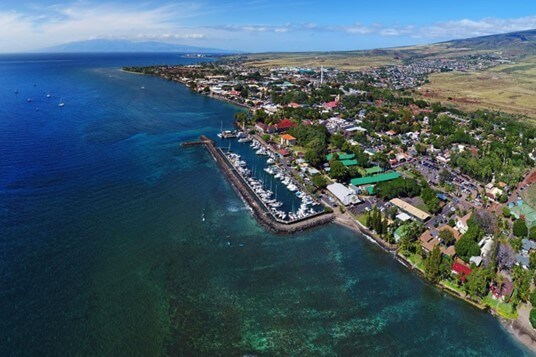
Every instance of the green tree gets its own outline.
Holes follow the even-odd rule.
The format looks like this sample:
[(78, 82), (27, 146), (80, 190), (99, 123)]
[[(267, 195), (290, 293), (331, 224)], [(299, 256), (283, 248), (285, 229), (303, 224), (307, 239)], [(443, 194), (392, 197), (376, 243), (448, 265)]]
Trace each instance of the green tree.
[(504, 217), (509, 218), (511, 214), (511, 213), (510, 209), (506, 206), (505, 205), (502, 209), (502, 213)]
[(447, 246), (453, 245), (456, 241), (456, 240), (452, 232), (448, 229), (444, 229), (440, 231), (439, 232), (439, 236), (445, 244)]
[(532, 326), (532, 327), (536, 329), (536, 308), (532, 308), (530, 312), (530, 314), (529, 319)]
[(529, 300), (530, 296), (530, 287), (531, 275), (532, 273), (524, 269), (519, 266), (514, 266), (512, 269), (511, 274), (513, 278), (514, 283), (517, 288), (516, 293), (517, 291), (517, 296), (520, 300), (525, 302)]
[(528, 234), (528, 230), (525, 219), (521, 216), (519, 219), (514, 222), (513, 229), (513, 233), (518, 237), (526, 237)]
[(330, 138), (330, 143), (334, 146), (340, 150), (345, 142), (345, 139), (343, 135), (337, 134), (333, 134)]
[(455, 250), (457, 255), (462, 259), (468, 263), (470, 257), (480, 255), (480, 249), (476, 241), (470, 236), (465, 233), (455, 245)]
[(536, 226), (534, 226), (530, 228), (529, 234), (529, 238), (532, 240), (536, 240)]
[(315, 186), (320, 189), (322, 189), (326, 188), (328, 182), (326, 178), (322, 175), (318, 174), (312, 177), (312, 181)]
[(467, 282), (465, 285), (466, 290), (469, 295), (474, 298), (477, 297), (483, 297), (487, 291), (488, 277), (487, 272), (483, 269), (479, 269), (477, 268), (472, 270), (472, 271), (467, 278)]
[(433, 283), (438, 283), (440, 276), (440, 270), (442, 255), (439, 247), (436, 245), (425, 261), (425, 274), (426, 278), (430, 280)]
[(346, 180), (348, 177), (348, 171), (346, 167), (343, 163), (336, 159), (334, 159), (330, 161), (330, 176), (335, 179), (342, 181)]

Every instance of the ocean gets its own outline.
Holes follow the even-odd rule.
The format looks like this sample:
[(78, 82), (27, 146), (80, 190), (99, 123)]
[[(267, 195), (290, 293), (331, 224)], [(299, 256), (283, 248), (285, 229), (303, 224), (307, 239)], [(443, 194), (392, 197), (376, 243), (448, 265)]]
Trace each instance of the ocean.
[(0, 356), (47, 355), (282, 355), (323, 356), (346, 355), (450, 355), (517, 356), (530, 353), (509, 336), (497, 319), (443, 293), (421, 280), (368, 240), (343, 227), (330, 225), (292, 236), (273, 235), (260, 228), (245, 205), (219, 171), (212, 157), (202, 148), (180, 149), (179, 143), (205, 134), (215, 138), (221, 124), (230, 129), (238, 107), (191, 92), (182, 85), (157, 78), (120, 72), (121, 66), (194, 63), (197, 59), (188, 59), (176, 54), (35, 54), (0, 55)]

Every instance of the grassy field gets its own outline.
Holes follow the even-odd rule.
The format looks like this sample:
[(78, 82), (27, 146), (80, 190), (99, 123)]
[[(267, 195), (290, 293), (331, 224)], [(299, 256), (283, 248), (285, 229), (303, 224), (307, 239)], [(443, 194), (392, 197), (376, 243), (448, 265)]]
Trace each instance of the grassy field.
[(517, 311), (511, 303), (506, 303), (495, 300), (491, 297), (491, 292), (483, 299), (483, 303), (488, 305), (492, 308), (501, 316), (508, 319), (517, 319)]
[(531, 185), (529, 188), (524, 191), (521, 195), (522, 199), (531, 207), (536, 207), (536, 185)]
[(423, 98), (452, 104), (465, 110), (486, 109), (496, 110), (525, 116), (536, 119), (536, 70), (536, 57), (528, 57), (515, 64), (503, 65), (479, 72), (469, 72), (465, 73), (455, 72), (439, 73), (429, 76), (430, 83), (421, 87), (419, 91)]
[(324, 52), (326, 53), (286, 53), (260, 54), (248, 55), (248, 59), (247, 64), (255, 67), (266, 68), (292, 66), (293, 67), (333, 67), (345, 70), (357, 70), (370, 67), (400, 63), (400, 61), (396, 59), (391, 55), (370, 55), (348, 54), (336, 52), (334, 53)]

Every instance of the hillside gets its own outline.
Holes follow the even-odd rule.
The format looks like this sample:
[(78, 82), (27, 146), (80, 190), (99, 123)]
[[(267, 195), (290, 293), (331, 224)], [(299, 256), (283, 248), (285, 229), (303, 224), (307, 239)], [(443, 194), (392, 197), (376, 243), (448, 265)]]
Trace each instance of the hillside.
[(475, 51), (500, 51), (507, 55), (514, 56), (519, 56), (536, 55), (536, 29), (524, 31), (493, 35), (449, 41), (442, 44), (451, 49), (469, 49)]
[(403, 61), (408, 61), (425, 58), (449, 58), (472, 54), (491, 53), (500, 53), (507, 56), (518, 58), (536, 55), (536, 30), (525, 31), (463, 39), (452, 40), (428, 45), (399, 47), (391, 48), (368, 50), (327, 52), (264, 53), (250, 54), (241, 57), (254, 66), (260, 67), (283, 66), (307, 66), (311, 67), (326, 66), (331, 66), (347, 70), (356, 70), (367, 67), (401, 63)]

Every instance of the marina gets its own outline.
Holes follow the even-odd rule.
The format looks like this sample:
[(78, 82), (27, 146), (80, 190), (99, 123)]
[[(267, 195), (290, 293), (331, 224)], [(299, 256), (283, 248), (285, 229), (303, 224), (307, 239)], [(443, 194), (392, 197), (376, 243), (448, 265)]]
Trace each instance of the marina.
[[(256, 160), (246, 161), (242, 155), (229, 148), (220, 148), (216, 146), (214, 141), (202, 135), (199, 141), (182, 143), (180, 147), (205, 146), (209, 151), (233, 186), (251, 208), (259, 223), (269, 230), (279, 233), (294, 233), (331, 222), (334, 218), (333, 214), (324, 212), (323, 207), (311, 196), (298, 189), (298, 184), (278, 166), (268, 164), (266, 158), (259, 162), (260, 158), (266, 156), (273, 159), (273, 152), (260, 147), (255, 151), (251, 150), (260, 145), (258, 141), (251, 140), (253, 144), (241, 143), (240, 151), (250, 158), (260, 157)], [(252, 162), (258, 165), (248, 167), (248, 162)], [(266, 185), (271, 185), (273, 190), (269, 189)], [(264, 161), (264, 165), (259, 164)]]

